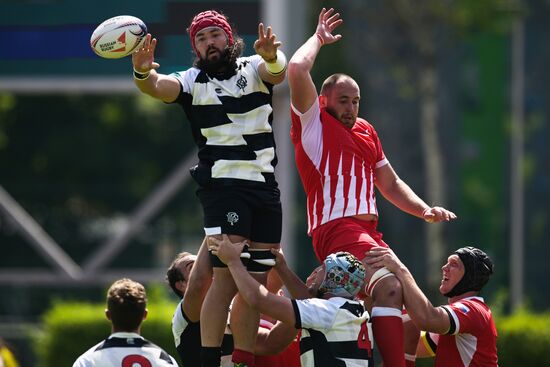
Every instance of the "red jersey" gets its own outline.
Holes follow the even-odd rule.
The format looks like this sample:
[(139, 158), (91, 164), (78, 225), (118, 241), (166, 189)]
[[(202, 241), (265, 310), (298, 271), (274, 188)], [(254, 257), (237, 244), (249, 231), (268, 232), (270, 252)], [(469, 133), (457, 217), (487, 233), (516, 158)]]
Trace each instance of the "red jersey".
[(451, 322), (451, 328), (446, 335), (441, 335), (437, 344), (435, 366), (453, 367), (458, 366), (462, 367), (466, 366), (477, 367), (475, 366), (493, 367), (498, 366), (498, 362), (496, 345), (497, 333), (492, 314), (489, 308), (481, 297), (468, 297), (455, 302), (449, 305), (442, 306), (449, 314)]
[(309, 110), (301, 115), (292, 105), (291, 112), (292, 123), (290, 135), (295, 148), (295, 158), (297, 166), (307, 198), (308, 226), (309, 235), (317, 227), (332, 220), (360, 214), (377, 214), (377, 210), (374, 191), (374, 170), (388, 163), (374, 127), (365, 120), (358, 118), (353, 128), (349, 129), (327, 112), (324, 108), (321, 108), (317, 99)]

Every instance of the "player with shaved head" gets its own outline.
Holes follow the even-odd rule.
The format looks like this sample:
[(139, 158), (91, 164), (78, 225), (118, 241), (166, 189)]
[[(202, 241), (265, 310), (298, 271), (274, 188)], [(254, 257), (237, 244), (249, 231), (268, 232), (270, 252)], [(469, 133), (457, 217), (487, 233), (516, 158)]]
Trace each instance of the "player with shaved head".
[[(307, 197), (308, 233), (312, 236), (315, 254), (320, 262), (330, 254), (339, 251), (348, 251), (360, 259), (365, 259), (365, 253), (372, 248), (388, 247), (377, 230), (378, 216), (375, 194), (375, 187), (392, 203), (401, 210), (430, 222), (448, 221), (457, 218), (453, 213), (441, 207), (430, 207), (396, 174), (384, 152), (378, 135), (373, 125), (358, 116), (361, 95), (359, 86), (353, 78), (344, 74), (335, 74), (327, 78), (318, 94), (310, 73), (321, 48), (337, 42), (342, 36), (333, 32), (342, 22), (340, 15), (332, 10), (322, 9), (315, 33), (293, 54), (288, 67), (288, 78), (291, 94), (291, 111), (292, 119), (291, 136), (295, 149), (295, 159)], [(380, 351), (385, 367), (405, 367), (401, 313), (403, 302), (400, 281), (386, 268), (375, 269), (366, 264), (366, 282), (365, 293), (373, 299), (372, 320), (374, 337)]]

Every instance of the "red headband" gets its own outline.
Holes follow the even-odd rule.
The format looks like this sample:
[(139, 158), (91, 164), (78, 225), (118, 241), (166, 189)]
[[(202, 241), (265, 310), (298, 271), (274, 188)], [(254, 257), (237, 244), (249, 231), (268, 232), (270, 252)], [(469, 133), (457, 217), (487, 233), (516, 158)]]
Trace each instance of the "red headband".
[(222, 29), (225, 33), (227, 37), (229, 46), (233, 45), (234, 41), (231, 27), (226, 18), (226, 17), (219, 13), (214, 10), (208, 10), (198, 14), (194, 17), (188, 30), (191, 42), (193, 49), (198, 56), (199, 54), (195, 46), (195, 37), (197, 33), (204, 29), (208, 27), (218, 27)]

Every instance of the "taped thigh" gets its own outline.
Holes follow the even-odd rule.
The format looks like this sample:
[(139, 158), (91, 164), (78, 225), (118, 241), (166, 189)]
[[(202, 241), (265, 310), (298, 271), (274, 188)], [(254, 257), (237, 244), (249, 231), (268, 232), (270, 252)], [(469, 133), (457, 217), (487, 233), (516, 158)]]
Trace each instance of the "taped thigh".
[(365, 292), (367, 296), (372, 297), (372, 296), (374, 289), (378, 284), (381, 280), (391, 276), (395, 276), (391, 271), (384, 267), (379, 269), (371, 276), (371, 277), (368, 283), (365, 287)]
[[(209, 255), (211, 263), (213, 268), (227, 268), (227, 265), (220, 260), (218, 256), (213, 254), (211, 250), (209, 250)], [(248, 263), (250, 262), (250, 258), (251, 256), (249, 250), (249, 246), (245, 245), (240, 255), (241, 261), (245, 267), (248, 267)]]
[(264, 273), (269, 271), (276, 263), (275, 259), (276, 259), (275, 255), (271, 253), (271, 249), (250, 249), (250, 260), (248, 263), (247, 268), (248, 272), (255, 273)]

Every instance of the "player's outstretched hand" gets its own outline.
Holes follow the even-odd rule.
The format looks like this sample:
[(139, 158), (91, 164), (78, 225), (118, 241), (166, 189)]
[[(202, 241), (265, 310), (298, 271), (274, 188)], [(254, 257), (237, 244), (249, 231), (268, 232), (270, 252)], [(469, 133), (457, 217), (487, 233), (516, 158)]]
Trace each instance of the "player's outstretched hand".
[(340, 17), (340, 13), (334, 13), (333, 7), (328, 10), (324, 7), (319, 14), (318, 24), (316, 30), (316, 34), (322, 44), (330, 44), (335, 42), (339, 40), (342, 36), (339, 34), (334, 35), (333, 33), (334, 29), (344, 22)]
[(254, 46), (255, 52), (262, 57), (265, 61), (270, 62), (276, 59), (277, 49), (283, 44), (276, 40), (276, 36), (273, 32), (271, 26), (268, 26), (266, 31), (264, 28), (264, 24), (259, 22), (258, 31), (258, 39), (255, 41)]
[(241, 263), (240, 257), (242, 251), (246, 244), (245, 240), (242, 242), (232, 243), (229, 238), (226, 234), (222, 234), (222, 238), (223, 239), (219, 240), (213, 237), (209, 238), (209, 250), (215, 255), (224, 263), (229, 266), (231, 263), (236, 262)]
[(154, 54), (157, 42), (157, 40), (148, 33), (142, 46), (135, 51), (132, 55), (132, 61), (134, 69), (135, 70), (142, 73), (146, 73), (152, 69), (157, 69), (160, 65), (154, 61)]
[(433, 222), (448, 222), (457, 218), (457, 216), (452, 212), (442, 207), (437, 206), (428, 208), (423, 212), (422, 216), (426, 222), (432, 223)]

